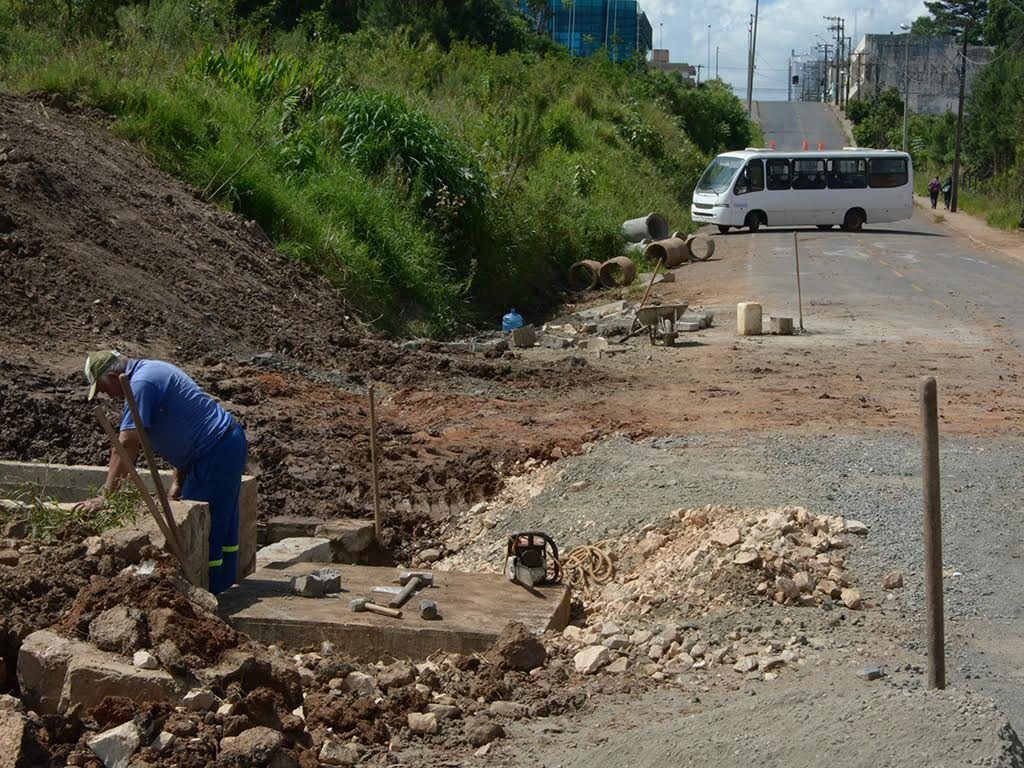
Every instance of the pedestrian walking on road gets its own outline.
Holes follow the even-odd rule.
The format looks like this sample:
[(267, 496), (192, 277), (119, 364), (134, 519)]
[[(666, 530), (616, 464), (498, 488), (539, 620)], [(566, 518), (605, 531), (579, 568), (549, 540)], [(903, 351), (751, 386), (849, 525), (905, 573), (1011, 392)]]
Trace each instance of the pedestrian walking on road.
[(941, 190), (943, 194), (945, 210), (949, 210), (950, 206), (952, 189), (952, 178), (947, 176), (947, 180), (943, 184)]
[(928, 186), (931, 204), (931, 208), (934, 209), (937, 207), (938, 196), (942, 186), (938, 176), (935, 176), (931, 181)]
[[(84, 373), (90, 385), (89, 400), (100, 391), (117, 400), (126, 400), (119, 376), (126, 373), (142, 424), (136, 426), (126, 401), (120, 424), (119, 440), (133, 463), (142, 445), (137, 427), (145, 429), (154, 450), (174, 468), (169, 497), (208, 502), (210, 508), (209, 571), (209, 590), (215, 594), (224, 591), (236, 581), (238, 569), (240, 498), (241, 478), (247, 462), (248, 446), (244, 430), (228, 412), (179, 368), (163, 361), (128, 358), (113, 350), (102, 350), (88, 354)], [(107, 496), (118, 490), (129, 471), (116, 449), (111, 456), (107, 478), (99, 496), (76, 505), (77, 510), (96, 512), (106, 504)]]

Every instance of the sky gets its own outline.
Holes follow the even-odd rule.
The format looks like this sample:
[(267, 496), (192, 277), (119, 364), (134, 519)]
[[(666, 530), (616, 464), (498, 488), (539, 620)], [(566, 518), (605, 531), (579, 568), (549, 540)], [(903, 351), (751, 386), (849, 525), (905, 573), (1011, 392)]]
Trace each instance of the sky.
[[(801, 54), (813, 53), (815, 44), (828, 39), (834, 45), (835, 33), (826, 31), (830, 23), (823, 16), (840, 16), (846, 20), (846, 37), (852, 37), (854, 48), (864, 34), (900, 33), (899, 24), (910, 22), (927, 12), (922, 0), (889, 0), (885, 3), (856, 0), (761, 0), (759, 11), (754, 100), (786, 100), (788, 69), (791, 50)], [(754, 0), (740, 0), (723, 8), (690, 0), (639, 0), (652, 26), (654, 47), (669, 48), (671, 61), (708, 66), (708, 27), (710, 23), (710, 68), (713, 76), (715, 67), (715, 48), (719, 47), (719, 77), (732, 85), (741, 98), (745, 98), (748, 25), (749, 17), (754, 11)], [(702, 81), (706, 76), (706, 69), (701, 72)]]

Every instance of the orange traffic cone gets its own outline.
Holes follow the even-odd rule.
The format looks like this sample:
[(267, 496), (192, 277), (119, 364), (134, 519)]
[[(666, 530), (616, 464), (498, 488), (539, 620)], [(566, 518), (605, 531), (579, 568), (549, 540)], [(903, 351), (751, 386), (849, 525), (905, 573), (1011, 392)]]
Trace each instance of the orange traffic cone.
[(769, 144), (769, 146), (771, 150), (775, 150), (777, 145), (775, 140), (771, 140)]
[(802, 150), (806, 152), (809, 148), (809, 141), (805, 138), (802, 143)]
[(818, 147), (818, 151), (824, 151), (825, 149), (826, 148), (824, 143), (819, 142)]

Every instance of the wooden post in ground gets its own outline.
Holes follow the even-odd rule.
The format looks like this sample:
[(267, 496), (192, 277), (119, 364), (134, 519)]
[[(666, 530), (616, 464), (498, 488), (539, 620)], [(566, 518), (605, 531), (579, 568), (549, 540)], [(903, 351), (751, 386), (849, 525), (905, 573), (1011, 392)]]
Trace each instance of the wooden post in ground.
[(371, 384), (368, 388), (370, 420), (371, 455), (375, 535), (378, 541), (380, 540), (382, 523), (381, 518), (379, 483), (377, 446), (377, 425), (375, 411), (375, 394), (374, 389)]
[(800, 271), (799, 258), (798, 233), (794, 232), (793, 236), (794, 242), (794, 249), (796, 265), (796, 272), (798, 299), (799, 325), (800, 332), (804, 332), (804, 328), (802, 312), (802, 297)]
[(938, 429), (937, 388), (935, 377), (926, 377), (921, 381), (920, 390), (922, 423), (924, 530), (925, 584), (928, 631), (928, 688), (945, 689), (944, 621), (940, 481)]

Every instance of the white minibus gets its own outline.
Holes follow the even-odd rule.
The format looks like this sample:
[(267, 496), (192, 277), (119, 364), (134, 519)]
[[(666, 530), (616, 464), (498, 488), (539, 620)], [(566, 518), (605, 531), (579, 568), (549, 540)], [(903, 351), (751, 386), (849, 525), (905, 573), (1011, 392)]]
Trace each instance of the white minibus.
[(749, 148), (719, 155), (704, 172), (694, 191), (690, 217), (698, 224), (716, 224), (723, 234), (733, 227), (746, 227), (753, 232), (764, 226), (787, 226), (814, 225), (823, 230), (839, 224), (844, 230), (857, 231), (866, 223), (892, 222), (910, 218), (913, 210), (913, 171), (910, 155), (899, 151), (845, 148), (841, 150), (791, 152)]

